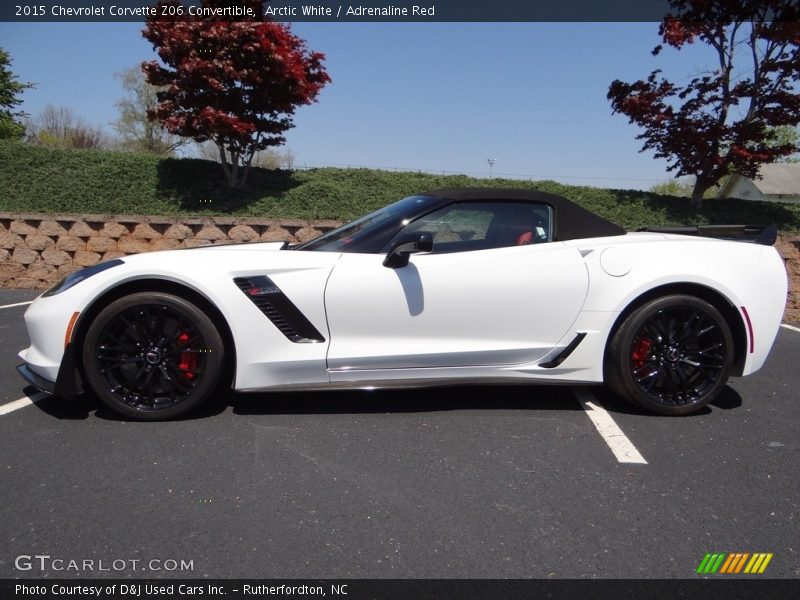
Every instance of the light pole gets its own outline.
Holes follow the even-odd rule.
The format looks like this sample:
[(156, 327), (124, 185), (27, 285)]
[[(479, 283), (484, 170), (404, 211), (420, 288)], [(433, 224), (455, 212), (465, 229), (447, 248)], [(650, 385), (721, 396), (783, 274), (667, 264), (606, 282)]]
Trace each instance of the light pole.
[(496, 162), (497, 158), (488, 158), (487, 161), (489, 165), (489, 178), (492, 179), (493, 177), (493, 167)]

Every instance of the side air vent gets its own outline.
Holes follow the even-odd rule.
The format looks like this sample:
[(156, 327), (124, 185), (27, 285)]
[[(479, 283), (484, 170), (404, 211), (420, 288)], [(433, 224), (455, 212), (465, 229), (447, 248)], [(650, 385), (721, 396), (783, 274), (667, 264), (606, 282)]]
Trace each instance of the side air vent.
[(579, 332), (576, 336), (558, 355), (548, 362), (540, 364), (539, 366), (545, 368), (552, 368), (556, 367), (562, 363), (577, 347), (586, 336), (586, 332)]
[(243, 292), (289, 340), (295, 343), (318, 343), (326, 341), (324, 337), (271, 279), (265, 276), (235, 278), (234, 282)]

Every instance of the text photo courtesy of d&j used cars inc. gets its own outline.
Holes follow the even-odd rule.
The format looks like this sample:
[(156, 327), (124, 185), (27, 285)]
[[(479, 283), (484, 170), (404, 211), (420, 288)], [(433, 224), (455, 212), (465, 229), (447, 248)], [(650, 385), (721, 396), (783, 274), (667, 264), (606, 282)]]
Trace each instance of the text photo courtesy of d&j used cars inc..
[(40, 0), (0, 5), (0, 596), (11, 598), (327, 597), (332, 598), (795, 598), (800, 592), (798, 451), (800, 354), (800, 8), (794, 0), (665, 0), (541, 3), (438, 0), (426, 3), (275, 0)]

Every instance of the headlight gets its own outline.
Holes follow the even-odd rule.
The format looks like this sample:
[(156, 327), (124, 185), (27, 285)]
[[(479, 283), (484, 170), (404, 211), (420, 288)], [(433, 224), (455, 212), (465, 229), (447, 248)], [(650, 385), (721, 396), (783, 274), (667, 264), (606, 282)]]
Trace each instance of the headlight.
[(85, 268), (70, 274), (48, 290), (42, 295), (45, 297), (52, 296), (63, 292), (84, 280), (98, 273), (119, 265), (124, 264), (124, 261), (120, 259), (115, 259)]

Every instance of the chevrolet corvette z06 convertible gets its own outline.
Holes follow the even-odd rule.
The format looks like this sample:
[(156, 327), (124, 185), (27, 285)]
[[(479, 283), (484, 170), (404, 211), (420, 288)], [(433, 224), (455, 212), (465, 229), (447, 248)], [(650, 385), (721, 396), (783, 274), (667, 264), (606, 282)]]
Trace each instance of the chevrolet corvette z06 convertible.
[(605, 383), (618, 395), (660, 415), (683, 415), (699, 410), (718, 395), (731, 375), (746, 376), (762, 367), (776, 336), (786, 299), (787, 275), (774, 245), (775, 227), (668, 228), (630, 233), (559, 196), (533, 191), (489, 189), (444, 189), (405, 198), (306, 243), (254, 243), (149, 253), (108, 261), (71, 274), (32, 303), (24, 316), (32, 345), (20, 353), (22, 376), (37, 388), (69, 398), (89, 390), (116, 412), (130, 419), (159, 420), (187, 414), (227, 385), (236, 392), (421, 386), (479, 383)]

